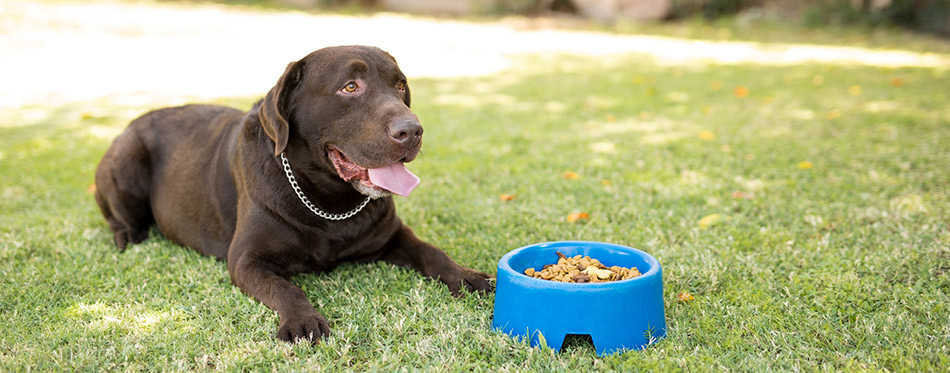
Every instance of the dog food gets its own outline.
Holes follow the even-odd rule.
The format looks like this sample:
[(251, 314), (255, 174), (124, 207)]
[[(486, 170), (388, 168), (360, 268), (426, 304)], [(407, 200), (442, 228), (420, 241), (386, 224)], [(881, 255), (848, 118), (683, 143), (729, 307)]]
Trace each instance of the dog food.
[(543, 266), (542, 270), (538, 271), (533, 268), (529, 268), (524, 271), (525, 275), (536, 278), (554, 281), (576, 283), (591, 283), (624, 280), (642, 275), (636, 267), (628, 268), (616, 266), (606, 267), (596, 259), (586, 256), (577, 255), (573, 257), (568, 257), (560, 252), (556, 252), (558, 259), (556, 264), (548, 264)]

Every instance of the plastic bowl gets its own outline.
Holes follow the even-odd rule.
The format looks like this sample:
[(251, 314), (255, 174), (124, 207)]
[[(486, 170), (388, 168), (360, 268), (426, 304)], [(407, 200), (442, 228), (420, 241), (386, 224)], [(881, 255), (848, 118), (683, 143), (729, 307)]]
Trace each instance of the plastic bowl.
[[(529, 337), (531, 346), (539, 346), (543, 343), (559, 352), (566, 335), (589, 335), (599, 356), (627, 349), (641, 349), (666, 335), (661, 266), (655, 258), (643, 251), (629, 247), (609, 243), (578, 241), (560, 241), (525, 246), (509, 252), (499, 260), (492, 328), (516, 337)], [(528, 267), (540, 271), (545, 264), (556, 264), (558, 251), (570, 257), (576, 255), (589, 256), (607, 266), (637, 267), (642, 274), (634, 279), (595, 283), (566, 283), (533, 278), (523, 274)]]

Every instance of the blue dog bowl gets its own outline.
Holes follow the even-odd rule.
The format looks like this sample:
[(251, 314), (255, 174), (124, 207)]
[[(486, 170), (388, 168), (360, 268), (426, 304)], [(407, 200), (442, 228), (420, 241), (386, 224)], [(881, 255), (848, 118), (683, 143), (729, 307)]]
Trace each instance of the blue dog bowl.
[[(513, 250), (502, 257), (498, 266), (492, 327), (513, 336), (529, 337), (531, 346), (539, 346), (543, 343), (559, 352), (566, 335), (590, 335), (599, 356), (626, 349), (640, 349), (665, 336), (666, 332), (662, 285), (662, 271), (659, 262), (654, 257), (638, 249), (608, 243), (575, 241), (563, 241), (530, 245)], [(577, 255), (588, 256), (599, 261), (606, 266), (637, 267), (641, 275), (633, 279), (596, 283), (565, 283), (534, 278), (523, 274), (528, 267), (540, 271), (544, 265), (557, 263), (558, 251), (569, 257)]]

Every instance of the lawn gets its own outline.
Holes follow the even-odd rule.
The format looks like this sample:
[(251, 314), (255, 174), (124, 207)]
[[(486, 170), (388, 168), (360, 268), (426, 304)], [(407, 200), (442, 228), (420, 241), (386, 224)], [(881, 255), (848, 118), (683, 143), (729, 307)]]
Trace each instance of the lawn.
[[(527, 244), (557, 240), (602, 240), (640, 248), (657, 257), (663, 267), (668, 336), (640, 351), (597, 357), (589, 344), (578, 340), (558, 354), (491, 331), (493, 294), (452, 297), (445, 286), (389, 264), (345, 265), (329, 273), (297, 276), (294, 280), (329, 321), (333, 334), (319, 345), (289, 345), (276, 340), (277, 314), (232, 287), (224, 264), (173, 244), (154, 231), (150, 239), (119, 254), (90, 192), (96, 165), (113, 138), (134, 117), (166, 102), (99, 98), (46, 105), (37, 103), (0, 110), (0, 371), (99, 370), (377, 370), (499, 371), (837, 370), (948, 371), (950, 362), (950, 66), (884, 67), (857, 63), (733, 64), (664, 64), (635, 53), (603, 56), (534, 53), (521, 55), (504, 71), (484, 76), (411, 79), (413, 107), (426, 129), (422, 155), (409, 166), (423, 181), (410, 197), (395, 200), (402, 218), (419, 236), (443, 248), (461, 264), (491, 273), (504, 252)], [(888, 31), (924, 50), (947, 50), (946, 41)], [(247, 109), (259, 95), (205, 100)], [(590, 218), (569, 222), (568, 215), (585, 211)]]

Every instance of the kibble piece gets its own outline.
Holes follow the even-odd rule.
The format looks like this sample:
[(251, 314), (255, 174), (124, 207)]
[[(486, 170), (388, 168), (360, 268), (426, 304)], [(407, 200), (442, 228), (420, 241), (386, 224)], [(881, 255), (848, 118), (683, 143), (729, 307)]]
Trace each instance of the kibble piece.
[(595, 276), (599, 279), (604, 280), (609, 278), (612, 273), (611, 271), (604, 269), (597, 268), (593, 267), (588, 267), (587, 269), (587, 273), (591, 275)]
[(528, 276), (533, 277), (534, 277), (535, 273), (535, 272), (534, 268), (527, 268), (524, 273)]
[(581, 283), (585, 283), (590, 282), (591, 279), (590, 276), (586, 273), (579, 272), (572, 276), (572, 280), (574, 280), (574, 282)]

